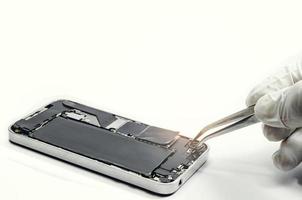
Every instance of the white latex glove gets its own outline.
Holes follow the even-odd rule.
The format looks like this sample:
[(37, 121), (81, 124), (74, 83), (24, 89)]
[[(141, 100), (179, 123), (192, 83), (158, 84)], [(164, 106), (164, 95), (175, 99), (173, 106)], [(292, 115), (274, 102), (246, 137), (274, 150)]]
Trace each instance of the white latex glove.
[(252, 90), (248, 96), (246, 102), (248, 106), (255, 104), (255, 114), (258, 119), (263, 122), (263, 131), (265, 136), (271, 141), (282, 141), (279, 150), (273, 154), (273, 160), (276, 167), (283, 170), (289, 170), (297, 166), (302, 160), (302, 84), (302, 57), (285, 66), (277, 73), (266, 79)]

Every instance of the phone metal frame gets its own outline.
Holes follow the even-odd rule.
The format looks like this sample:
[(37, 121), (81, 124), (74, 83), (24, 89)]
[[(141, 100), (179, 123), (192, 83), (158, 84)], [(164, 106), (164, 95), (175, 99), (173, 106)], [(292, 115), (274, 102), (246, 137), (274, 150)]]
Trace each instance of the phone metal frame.
[[(208, 155), (209, 150), (207, 145), (205, 151), (188, 169), (175, 180), (173, 182), (165, 183), (160, 182), (150, 179), (144, 177), (138, 174), (118, 167), (113, 165), (109, 165), (97, 160), (92, 159), (84, 156), (46, 143), (14, 132), (11, 128), (13, 126), (9, 126), (9, 140), (13, 143), (15, 143), (43, 153), (60, 159), (68, 162), (88, 169), (117, 179), (130, 184), (140, 187), (158, 194), (167, 195), (174, 193), (206, 162)], [(41, 111), (44, 107), (34, 112), (33, 113)], [(26, 117), (22, 118), (25, 119)]]

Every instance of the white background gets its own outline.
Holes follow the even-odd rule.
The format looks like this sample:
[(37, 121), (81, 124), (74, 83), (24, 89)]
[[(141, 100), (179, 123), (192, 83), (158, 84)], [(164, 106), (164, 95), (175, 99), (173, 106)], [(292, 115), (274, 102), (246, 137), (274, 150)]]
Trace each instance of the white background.
[[(14, 121), (54, 99), (65, 98), (77, 101), (154, 125), (179, 131), (183, 134), (192, 137), (206, 124), (245, 107), (245, 98), (251, 88), (257, 83), (272, 72), (276, 70), (281, 62), (301, 51), (302, 43), (302, 4), (300, 0), (293, 1), (259, 0), (250, 1), (236, 0), (188, 1), (140, 1), (68, 1), (64, 0), (42, 1), (32, 1), (0, 0), (0, 86), (1, 90), (0, 113), (0, 199), (6, 200), (15, 199), (81, 199), (159, 199), (163, 198), (141, 190), (14, 145), (8, 142), (8, 126)], [(200, 170), (176, 193), (164, 199), (301, 199), (302, 191), (302, 167), (287, 173), (276, 170), (271, 161), (271, 155), (280, 144), (268, 142), (263, 136), (259, 124), (207, 142), (211, 148), (208, 163)]]

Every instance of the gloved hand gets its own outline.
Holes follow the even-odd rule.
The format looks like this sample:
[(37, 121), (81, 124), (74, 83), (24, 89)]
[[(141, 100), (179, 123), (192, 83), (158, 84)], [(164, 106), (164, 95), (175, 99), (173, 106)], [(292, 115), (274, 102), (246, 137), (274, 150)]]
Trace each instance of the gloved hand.
[(273, 154), (273, 161), (276, 167), (283, 170), (289, 170), (297, 166), (302, 160), (302, 57), (285, 66), (277, 73), (266, 79), (252, 90), (248, 96), (246, 102), (248, 106), (255, 104), (255, 115), (263, 124), (263, 131), (268, 140), (273, 141), (282, 141), (279, 150)]

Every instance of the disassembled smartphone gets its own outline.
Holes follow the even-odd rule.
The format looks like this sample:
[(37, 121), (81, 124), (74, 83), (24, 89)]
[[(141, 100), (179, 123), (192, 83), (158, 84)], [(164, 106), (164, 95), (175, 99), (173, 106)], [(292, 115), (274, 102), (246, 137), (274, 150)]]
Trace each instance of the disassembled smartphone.
[(63, 160), (106, 175), (140, 187), (153, 192), (161, 194), (172, 194), (184, 184), (205, 162), (207, 157), (208, 149), (204, 143), (200, 148), (194, 149), (190, 148), (191, 139), (181, 135), (177, 132), (149, 125), (114, 114), (89, 107), (78, 103), (66, 100), (59, 100), (49, 104), (30, 115), (14, 123), (9, 129), (9, 138), (11, 142), (27, 147)]

